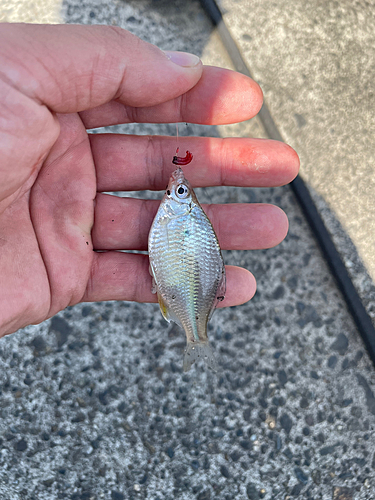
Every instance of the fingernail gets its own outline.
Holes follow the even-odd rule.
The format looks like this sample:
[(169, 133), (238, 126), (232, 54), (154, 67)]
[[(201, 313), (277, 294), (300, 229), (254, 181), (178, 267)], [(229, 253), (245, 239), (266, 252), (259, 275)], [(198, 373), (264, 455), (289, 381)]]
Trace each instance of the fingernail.
[(197, 65), (200, 61), (199, 57), (193, 54), (184, 52), (172, 51), (165, 51), (165, 53), (170, 60), (174, 63), (180, 66), (185, 67), (193, 67)]

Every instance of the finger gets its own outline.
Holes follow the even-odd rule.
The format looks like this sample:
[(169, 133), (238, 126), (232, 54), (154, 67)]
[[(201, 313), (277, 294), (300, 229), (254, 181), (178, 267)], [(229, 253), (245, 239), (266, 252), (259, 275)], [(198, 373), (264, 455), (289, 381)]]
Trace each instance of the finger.
[(155, 46), (143, 41), (121, 28), (105, 26), (2, 24), (0, 28), (0, 67), (8, 82), (23, 93), (52, 110), (61, 113), (77, 112), (99, 106), (113, 99), (129, 106), (152, 106), (183, 94), (197, 83), (202, 73), (202, 65), (198, 57), (179, 53), (171, 53), (167, 54)]
[[(222, 249), (243, 250), (251, 250), (268, 248), (278, 245), (286, 236), (288, 229), (288, 220), (284, 212), (276, 206), (265, 204), (226, 204), (222, 205), (203, 205), (204, 210), (211, 221), (219, 240)], [(99, 250), (146, 250), (150, 227), (160, 204), (158, 200), (144, 200), (118, 197), (99, 193), (96, 200), (95, 213), (95, 222), (92, 232), (92, 238), (94, 249)]]
[(111, 101), (99, 107), (80, 113), (86, 128), (92, 128), (131, 122), (146, 123), (163, 123), (186, 122), (201, 124), (211, 124), (215, 125), (239, 122), (250, 119), (258, 113), (262, 104), (263, 96), (259, 85), (250, 78), (242, 74), (225, 69), (215, 67), (205, 66), (201, 77), (198, 83), (184, 95), (152, 107), (133, 107), (119, 102)]
[[(149, 273), (149, 256), (137, 254), (128, 254), (120, 252), (106, 252), (104, 253), (96, 253), (90, 279), (81, 302), (88, 302), (112, 300), (121, 300), (141, 302), (157, 302), (157, 296), (151, 293), (151, 277)], [(251, 299), (256, 292), (256, 282), (254, 276), (245, 269), (233, 266), (226, 266), (227, 280), (226, 298), (220, 303), (219, 307), (239, 305)]]
[[(178, 143), (183, 156), (187, 148), (193, 155), (193, 162), (184, 168), (187, 177), (194, 187), (215, 186), (220, 185), (266, 187), (285, 185), (297, 175), (299, 167), (299, 158), (293, 149), (284, 143), (266, 139), (232, 138), (180, 137)], [(118, 191), (151, 189), (156, 190), (166, 189), (171, 172), (176, 168), (171, 162), (176, 149), (176, 139), (172, 137), (119, 135), (115, 134), (89, 134), (97, 175), (98, 191)]]

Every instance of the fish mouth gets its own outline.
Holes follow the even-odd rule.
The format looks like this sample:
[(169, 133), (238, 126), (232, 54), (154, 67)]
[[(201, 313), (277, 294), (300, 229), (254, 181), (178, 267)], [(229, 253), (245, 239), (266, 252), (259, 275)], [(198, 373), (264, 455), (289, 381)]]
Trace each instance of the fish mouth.
[(171, 176), (173, 180), (173, 181), (177, 182), (181, 182), (185, 180), (184, 174), (182, 169), (179, 166), (172, 174)]

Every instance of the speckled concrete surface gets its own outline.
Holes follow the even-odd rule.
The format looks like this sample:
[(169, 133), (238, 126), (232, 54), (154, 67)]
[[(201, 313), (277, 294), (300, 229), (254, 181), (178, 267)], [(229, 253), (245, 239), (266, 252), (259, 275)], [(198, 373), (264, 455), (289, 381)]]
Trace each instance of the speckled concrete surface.
[(374, 372), (339, 294), (288, 188), (269, 190), (225, 189), (200, 190), (200, 198), (214, 201), (263, 201), (279, 203), (291, 217), (291, 231), (286, 241), (277, 249), (253, 252), (225, 252), (225, 261), (251, 268), (259, 279), (259, 293), (248, 305), (217, 311), (210, 326), (210, 335), (219, 358), (219, 376), (212, 376), (199, 369), (187, 374), (181, 372), (184, 338), (181, 332), (165, 325), (156, 306), (119, 303), (81, 305), (70, 309), (39, 326), (29, 327), (1, 341), (1, 459), (0, 494), (6, 499), (172, 499), (231, 499), (340, 498), (333, 491), (347, 491), (346, 499), (372, 499), (375, 482), (375, 423)]
[(269, 0), (221, 0), (220, 4), (225, 20), (254, 76), (261, 86), (272, 115), (284, 139), (298, 151), (301, 161), (301, 172), (328, 227), (367, 309), (375, 324), (375, 182), (374, 170), (375, 158), (374, 82), (375, 74), (375, 3), (371, 1), (326, 1), (288, 0), (284, 2)]
[[(117, 303), (83, 304), (67, 310), (38, 326), (31, 326), (0, 341), (0, 497), (5, 500), (100, 500), (144, 499), (149, 500), (238, 500), (276, 499), (372, 500), (375, 486), (375, 374), (357, 332), (289, 187), (266, 189), (213, 188), (196, 190), (202, 202), (269, 202), (283, 207), (290, 219), (290, 233), (278, 248), (264, 251), (223, 253), (227, 263), (246, 266), (258, 279), (258, 291), (253, 301), (243, 306), (216, 311), (208, 331), (219, 358), (219, 373), (215, 376), (198, 368), (187, 374), (181, 373), (184, 335), (164, 322), (156, 305)], [(66, 22), (117, 23), (164, 48), (187, 50), (202, 54), (206, 62), (227, 65), (224, 53), (210, 31), (210, 25), (197, 2), (140, 1), (111, 3), (70, 1), (64, 4)], [(262, 136), (264, 132), (256, 119), (244, 124), (220, 129), (196, 126), (180, 127), (180, 134), (244, 134)], [(115, 132), (174, 134), (174, 125), (114, 127)]]

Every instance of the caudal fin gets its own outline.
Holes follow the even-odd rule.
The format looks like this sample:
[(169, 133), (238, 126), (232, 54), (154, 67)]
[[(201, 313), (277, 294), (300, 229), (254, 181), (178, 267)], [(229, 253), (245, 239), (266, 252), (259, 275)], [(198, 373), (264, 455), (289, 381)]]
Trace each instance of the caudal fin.
[(209, 368), (215, 372), (217, 371), (217, 361), (214, 353), (211, 347), (208, 342), (188, 342), (184, 352), (184, 357), (183, 366), (184, 372), (189, 371), (192, 365), (198, 360), (203, 359)]

